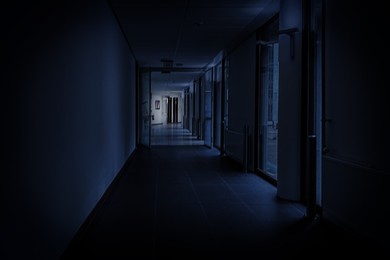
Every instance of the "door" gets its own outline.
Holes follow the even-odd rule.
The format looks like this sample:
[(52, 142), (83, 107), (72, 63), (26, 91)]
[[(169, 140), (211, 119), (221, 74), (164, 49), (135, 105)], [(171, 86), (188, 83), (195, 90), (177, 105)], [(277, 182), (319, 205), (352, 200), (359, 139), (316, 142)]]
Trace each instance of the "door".
[(276, 180), (277, 178), (277, 159), (278, 125), (278, 101), (279, 85), (278, 78), (279, 80), (278, 68), (279, 66), (278, 61), (279, 43), (270, 43), (262, 46), (262, 62), (263, 66), (261, 76), (262, 74), (262, 83), (263, 89), (262, 94), (263, 102), (263, 113), (262, 117), (263, 135), (263, 164), (265, 173), (269, 175)]
[(257, 169), (273, 182), (277, 182), (278, 156), (278, 131), (279, 123), (278, 119), (279, 97), (279, 50), (278, 33), (279, 21), (277, 16), (262, 28), (259, 33), (258, 70), (259, 80), (257, 101), (257, 126), (258, 130), (257, 147)]
[(168, 123), (178, 123), (178, 97), (168, 97)]
[(323, 128), (322, 124), (323, 102), (323, 54), (322, 40), (323, 30), (323, 18), (322, 14), (323, 10), (323, 0), (314, 0), (311, 11), (312, 15), (311, 20), (312, 34), (313, 54), (312, 58), (314, 71), (313, 72), (313, 103), (315, 113), (314, 118), (314, 130), (316, 137), (315, 153), (316, 161), (315, 169), (316, 173), (315, 181), (316, 191), (316, 204), (322, 207), (322, 151), (323, 147), (322, 145), (323, 137), (322, 132)]
[(211, 148), (213, 144), (213, 126), (212, 122), (213, 118), (213, 110), (212, 112), (213, 102), (212, 92), (213, 86), (213, 73), (212, 75), (213, 70), (211, 69), (205, 73), (205, 78), (204, 83), (205, 81), (204, 90), (204, 123), (203, 121), (204, 129), (204, 139), (205, 145)]
[(163, 97), (162, 100), (161, 108), (162, 112), (162, 122), (163, 124), (167, 124), (168, 122), (168, 98), (170, 97)]
[(141, 70), (140, 75), (139, 94), (140, 92), (139, 99), (139, 113), (138, 117), (139, 123), (139, 135), (140, 141), (139, 139), (140, 144), (149, 148), (151, 144), (151, 75), (150, 71), (145, 70)]
[(323, 61), (322, 38), (322, 0), (314, 0), (310, 2), (310, 19), (308, 19), (310, 28), (309, 34), (308, 73), (307, 104), (306, 109), (307, 123), (306, 130), (307, 128), (306, 163), (306, 192), (305, 197), (307, 209), (306, 213), (309, 218), (314, 218), (317, 213), (317, 206), (322, 206), (322, 145), (323, 137), (322, 133), (323, 127), (322, 123), (323, 89), (322, 78), (323, 72), (322, 65)]
[(214, 146), (220, 149), (221, 145), (221, 132), (222, 112), (221, 114), (222, 108), (222, 63), (219, 63), (216, 67), (214, 73), (214, 126)]

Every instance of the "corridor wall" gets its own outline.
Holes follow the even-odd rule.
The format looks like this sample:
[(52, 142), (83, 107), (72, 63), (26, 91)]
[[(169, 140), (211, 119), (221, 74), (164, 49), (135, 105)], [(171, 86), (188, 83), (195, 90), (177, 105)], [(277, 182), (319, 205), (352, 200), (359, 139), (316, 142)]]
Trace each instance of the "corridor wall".
[(323, 204), (324, 216), (338, 223), (362, 236), (371, 238), (383, 244), (386, 249), (390, 241), (388, 237), (390, 212), (388, 200), (390, 196), (390, 191), (388, 187), (390, 182), (390, 167), (389, 163), (390, 131), (388, 121), (390, 111), (387, 90), (388, 80), (387, 63), (389, 59), (388, 45), (385, 39), (385, 32), (387, 28), (383, 20), (386, 16), (384, 4), (380, 3), (372, 4), (340, 2), (341, 1), (326, 1), (325, 8), (325, 131), (325, 141), (324, 146), (326, 150), (323, 156)]
[(0, 259), (57, 259), (61, 254), (122, 167), (135, 148), (135, 61), (113, 13), (107, 1), (60, 1), (54, 5), (40, 2), (8, 4), (2, 12), (1, 60), (3, 69), (1, 79), (2, 92), (1, 96), (2, 130), (2, 154), (0, 190), (1, 209), (0, 220), (1, 226)]

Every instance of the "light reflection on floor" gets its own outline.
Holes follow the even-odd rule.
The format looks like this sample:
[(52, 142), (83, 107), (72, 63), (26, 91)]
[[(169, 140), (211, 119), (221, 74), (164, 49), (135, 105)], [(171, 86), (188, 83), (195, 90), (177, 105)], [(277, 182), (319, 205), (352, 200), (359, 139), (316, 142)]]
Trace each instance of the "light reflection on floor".
[(193, 136), (191, 132), (187, 129), (184, 129), (181, 123), (177, 123), (175, 124), (168, 124), (152, 125), (151, 130), (151, 145), (204, 145), (204, 140), (197, 140), (197, 136)]

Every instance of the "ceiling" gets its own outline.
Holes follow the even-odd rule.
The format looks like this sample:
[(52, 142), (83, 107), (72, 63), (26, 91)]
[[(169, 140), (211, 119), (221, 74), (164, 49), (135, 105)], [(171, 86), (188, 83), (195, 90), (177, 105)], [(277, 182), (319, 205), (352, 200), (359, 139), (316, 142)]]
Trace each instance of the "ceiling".
[[(234, 42), (245, 36), (245, 32), (251, 30), (255, 22), (262, 21), (276, 13), (274, 6), (279, 1), (273, 0), (144, 0), (140, 1), (118, 0), (109, 0), (111, 5), (126, 36), (138, 64), (142, 67), (153, 67), (156, 71), (167, 68), (171, 71), (182, 71), (163, 74), (159, 72), (152, 72), (152, 89), (161, 91), (183, 89), (207, 67), (221, 51), (225, 51)], [(270, 8), (274, 12), (270, 15)]]

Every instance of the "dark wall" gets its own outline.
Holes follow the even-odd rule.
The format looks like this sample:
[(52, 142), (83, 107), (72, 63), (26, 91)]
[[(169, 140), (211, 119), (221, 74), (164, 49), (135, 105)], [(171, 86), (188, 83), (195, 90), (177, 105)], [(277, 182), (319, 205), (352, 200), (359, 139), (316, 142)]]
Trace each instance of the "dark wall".
[[(228, 89), (229, 93), (228, 114), (228, 128), (233, 132), (228, 132), (225, 138), (226, 144), (226, 152), (232, 157), (241, 162), (243, 161), (243, 150), (244, 126), (247, 125), (250, 130), (249, 134), (251, 139), (248, 144), (249, 148), (249, 159), (253, 153), (253, 134), (255, 114), (255, 100), (254, 96), (256, 84), (256, 35), (252, 34), (249, 38), (240, 44), (229, 56), (229, 68)], [(253, 163), (251, 160), (249, 164)]]
[(56, 7), (49, 3), (26, 4), (19, 2), (13, 6), (6, 6), (2, 11), (1, 59), (2, 63), (1, 90), (2, 145), (1, 182), (1, 258), (52, 259), (58, 258), (135, 148), (135, 62), (114, 16), (106, 1), (65, 1), (56, 3)]
[[(301, 180), (301, 117), (302, 109), (301, 105), (302, 93), (302, 57), (305, 50), (302, 49), (303, 25), (302, 0), (280, 0), (279, 29), (282, 30), (296, 29), (293, 39), (287, 34), (279, 34), (279, 110), (278, 155), (278, 196), (285, 199), (299, 201), (301, 188), (300, 184)], [(291, 40), (294, 40), (293, 51), (291, 49)]]
[(390, 139), (389, 135), (390, 131), (388, 122), (390, 118), (387, 63), (389, 59), (389, 40), (385, 39), (388, 29), (385, 24), (385, 4), (369, 4), (361, 2), (354, 2), (350, 6), (349, 2), (332, 1), (325, 2), (325, 117), (332, 121), (327, 121), (325, 131), (327, 153), (323, 159), (323, 205), (325, 215), (349, 228), (354, 229), (363, 236), (369, 236), (388, 245), (388, 232), (390, 228), (388, 223), (390, 209), (388, 199), (390, 195), (389, 191), (390, 177), (389, 155)]

